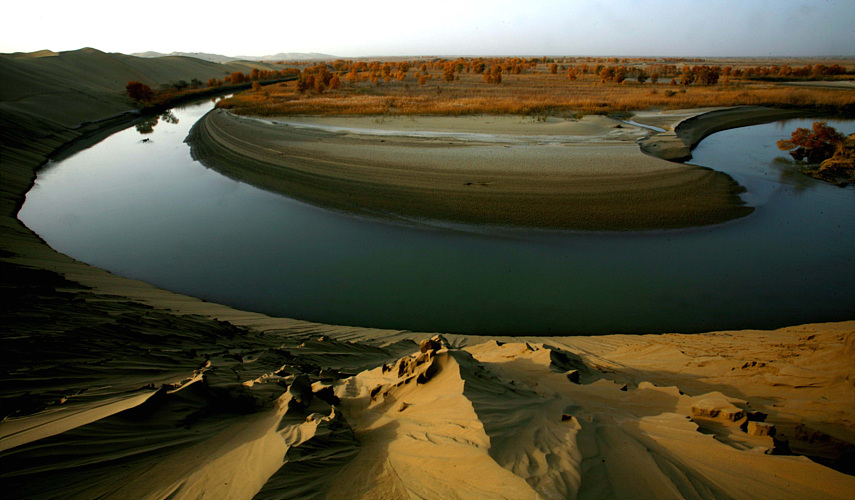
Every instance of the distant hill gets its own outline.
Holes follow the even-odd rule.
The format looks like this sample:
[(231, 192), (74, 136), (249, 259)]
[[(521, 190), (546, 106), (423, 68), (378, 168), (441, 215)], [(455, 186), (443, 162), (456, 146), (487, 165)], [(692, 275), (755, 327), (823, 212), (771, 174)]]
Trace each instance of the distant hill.
[(28, 52), (18, 52), (9, 54), (5, 54), (14, 58), (29, 58), (50, 57), (57, 56), (58, 53), (48, 50), (38, 50), (40, 51)]
[[(247, 72), (253, 67), (274, 69), (273, 64), (245, 61), (222, 64), (185, 56), (166, 56), (154, 58), (137, 57), (118, 53), (106, 53), (90, 47), (78, 50), (61, 52), (40, 51), (33, 53), (0, 54), (0, 124), (0, 142), (4, 147), (11, 144), (23, 144), (68, 128), (75, 128), (85, 122), (103, 119), (133, 109), (134, 105), (127, 96), (125, 88), (129, 81), (139, 81), (154, 87), (183, 80), (188, 82), (196, 79), (206, 83), (209, 78), (222, 78), (235, 71)], [(6, 127), (6, 123), (16, 123), (16, 127)], [(283, 69), (280, 64), (275, 69)]]
[(203, 60), (220, 63), (225, 63), (243, 60), (244, 61), (293, 61), (316, 60), (331, 60), (339, 58), (333, 55), (318, 53), (280, 53), (272, 55), (260, 56), (238, 56), (234, 57), (211, 53), (195, 52), (174, 52), (167, 54), (150, 51), (147, 52), (135, 53), (130, 55), (139, 57), (150, 58), (174, 56), (192, 57)]
[(330, 60), (339, 59), (338, 56), (320, 53), (303, 53), (292, 52), (288, 53), (280, 53), (272, 55), (262, 56), (264, 57), (249, 60), (278, 61), (294, 61), (317, 60)]
[(189, 57), (217, 63), (225, 63), (246, 58), (238, 57), (231, 57), (218, 54), (198, 52), (174, 52), (167, 54), (151, 51), (136, 53), (130, 54), (133, 56), (147, 58), (155, 58), (172, 56)]

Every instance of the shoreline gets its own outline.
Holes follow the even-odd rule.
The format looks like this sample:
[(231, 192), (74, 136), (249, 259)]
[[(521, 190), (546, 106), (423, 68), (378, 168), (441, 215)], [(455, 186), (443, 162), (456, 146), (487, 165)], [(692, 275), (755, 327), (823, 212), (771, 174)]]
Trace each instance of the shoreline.
[[(153, 306), (172, 310), (179, 314), (197, 314), (254, 328), (286, 324), (310, 331), (338, 332), (348, 336), (354, 332), (371, 337), (399, 338), (401, 332), (395, 330), (318, 324), (308, 321), (269, 317), (263, 314), (241, 311), (229, 307), (174, 293), (137, 280), (122, 277), (78, 261), (56, 251), (15, 217), (35, 181), (37, 171), (51, 159), (72, 154), (87, 147), (137, 119), (134, 109), (114, 116), (95, 117), (72, 128), (60, 127), (40, 133), (40, 138), (29, 142), (27, 148), (10, 148), (4, 144), (4, 153), (0, 159), (4, 180), (0, 197), (0, 228), (7, 237), (0, 240), (0, 262), (37, 271), (47, 271), (75, 281), (106, 296), (115, 296), (114, 301), (126, 298)], [(682, 118), (698, 116), (694, 111), (674, 110), (670, 113)], [(15, 286), (16, 280), (5, 280)]]
[[(542, 123), (511, 116), (377, 118), (295, 117), (262, 119), (238, 116), (224, 110), (213, 110), (195, 124), (187, 139), (193, 158), (228, 177), (326, 208), (382, 218), (418, 219), (512, 227), (616, 231), (682, 228), (717, 224), (748, 215), (753, 211), (740, 200), (741, 187), (727, 175), (704, 167), (677, 164), (642, 154), (636, 140), (648, 140), (651, 131), (597, 115), (573, 122), (557, 120)], [(689, 130), (712, 126), (704, 121)]]
[(685, 162), (692, 158), (691, 151), (706, 137), (717, 132), (734, 128), (761, 124), (777, 120), (809, 116), (811, 112), (799, 110), (791, 110), (750, 106), (726, 108), (715, 108), (704, 113), (687, 116), (673, 125), (670, 129), (645, 139), (639, 143), (642, 152), (652, 156), (675, 162)]
[[(58, 127), (37, 133), (39, 138), (29, 142), (27, 148), (10, 148), (4, 144), (4, 153), (0, 159), (4, 180), (0, 197), (0, 228), (7, 237), (0, 240), (0, 262), (12, 265), (58, 273), (109, 295), (115, 294), (153, 305), (160, 304), (184, 314), (200, 314), (220, 320), (231, 321), (251, 326), (265, 325), (283, 321), (311, 327), (323, 326), (340, 331), (382, 332), (393, 335), (397, 331), (358, 327), (322, 325), (307, 321), (272, 318), (262, 314), (241, 311), (163, 290), (143, 282), (114, 275), (106, 271), (75, 260), (52, 249), (38, 236), (17, 219), (17, 212), (25, 200), (26, 194), (33, 186), (38, 170), (51, 159), (72, 154), (87, 147), (137, 119), (136, 111), (130, 110), (115, 116), (95, 117), (72, 128)], [(669, 113), (681, 118), (697, 116), (694, 111), (676, 110)], [(658, 126), (661, 122), (654, 120)]]

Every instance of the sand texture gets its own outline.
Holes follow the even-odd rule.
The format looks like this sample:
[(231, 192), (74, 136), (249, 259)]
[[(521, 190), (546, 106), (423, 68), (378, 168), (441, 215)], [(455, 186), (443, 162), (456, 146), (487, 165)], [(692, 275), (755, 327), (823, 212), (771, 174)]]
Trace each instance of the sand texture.
[[(65, 116), (54, 101), (13, 88), (19, 95), (13, 106), (3, 97), (4, 122), (0, 167), (0, 293), (0, 479), (4, 498), (174, 498), (520, 499), (755, 498), (852, 498), (855, 491), (855, 321), (797, 326), (776, 330), (630, 336), (532, 338), (459, 336), (326, 325), (241, 311), (163, 290), (86, 265), (54, 251), (14, 217), (40, 165), (72, 144), (81, 147), (120, 123), (102, 120), (121, 108), (93, 106), (74, 119), (75, 104), (66, 99), (68, 126), (46, 116)], [(667, 165), (647, 168), (651, 176), (672, 171)], [(45, 76), (30, 66), (34, 82)]]
[[(263, 331), (127, 302), (116, 303), (81, 290), (50, 332), (33, 332), (25, 316), (5, 344), (9, 354), (6, 407), (19, 410), (0, 424), (0, 444), (4, 486), (23, 498), (672, 498), (848, 498), (855, 487), (852, 473), (855, 322), (803, 326), (771, 331), (716, 332), (712, 334), (501, 339), (453, 336), (419, 347), (428, 334), (338, 328), (266, 318)], [(32, 307), (27, 314), (38, 317), (44, 309)]]
[(626, 230), (685, 227), (719, 223), (746, 215), (753, 211), (739, 199), (740, 186), (728, 176), (710, 169), (673, 163), (642, 154), (636, 142), (649, 132), (602, 116), (587, 117), (579, 121), (553, 120), (544, 123), (518, 117), (498, 117), (330, 118), (265, 120), (241, 117), (216, 109), (195, 125), (188, 138), (194, 158), (230, 177), (324, 207), (381, 217), (512, 226), (598, 230)]

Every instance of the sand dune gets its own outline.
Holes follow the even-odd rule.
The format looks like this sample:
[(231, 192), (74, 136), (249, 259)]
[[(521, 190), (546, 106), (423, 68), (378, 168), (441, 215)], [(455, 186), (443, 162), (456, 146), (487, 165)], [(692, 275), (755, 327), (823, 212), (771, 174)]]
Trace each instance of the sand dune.
[[(820, 464), (848, 470), (854, 447), (838, 437), (852, 432), (854, 322), (846, 322), (759, 332), (720, 332), (715, 334), (554, 338), (504, 343), (479, 337), (436, 338), (432, 344), (421, 334), (422, 348), (413, 342), (340, 341), (332, 337), (308, 338), (283, 329), (219, 339), (200, 369), (187, 372), (184, 385), (165, 384), (140, 393), (136, 407), (94, 418), (85, 418), (61, 434), (11, 446), (2, 454), (4, 483), (22, 496), (37, 498), (166, 498), (681, 498), (847, 498), (855, 486), (855, 478)], [(8, 418), (0, 427), (5, 436), (9, 425), (52, 417), (45, 411), (26, 417)], [(103, 374), (116, 384), (128, 375), (104, 366)], [(377, 366), (354, 374), (334, 367)], [(176, 361), (194, 354), (175, 352)], [(127, 342), (114, 337), (111, 348)], [(811, 455), (818, 463), (792, 453)]]
[[(778, 330), (597, 337), (501, 338), (449, 335), (428, 342), (429, 334), (317, 324), (242, 311), (161, 290), (93, 268), (55, 252), (14, 217), (36, 171), (46, 158), (71, 142), (117, 122), (92, 123), (125, 109), (108, 98), (98, 105), (43, 98), (1, 85), (20, 97), (3, 99), (0, 108), (16, 127), (3, 127), (0, 204), (0, 275), (2, 343), (0, 355), (0, 478), (5, 496), (21, 498), (851, 498), (855, 488), (855, 413), (855, 321), (790, 327)], [(100, 53), (80, 52), (81, 62), (102, 60)], [(47, 88), (52, 80), (34, 71), (31, 79)], [(115, 80), (120, 65), (109, 67)]]

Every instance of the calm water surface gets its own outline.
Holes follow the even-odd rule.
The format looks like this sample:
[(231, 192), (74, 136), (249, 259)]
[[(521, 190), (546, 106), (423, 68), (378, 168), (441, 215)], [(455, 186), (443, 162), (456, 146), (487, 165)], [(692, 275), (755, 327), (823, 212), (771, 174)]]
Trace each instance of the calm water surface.
[[(726, 131), (708, 137), (695, 149), (693, 162), (727, 172), (748, 189), (743, 198), (757, 209), (751, 216), (721, 225), (684, 230), (615, 233), (525, 231), (466, 227), (446, 228), (375, 221), (324, 210), (225, 178), (192, 160), (184, 140), (191, 125), (212, 107), (208, 102), (178, 109), (158, 123), (129, 128), (41, 172), (18, 217), (56, 249), (90, 264), (167, 289), (248, 310), (329, 323), (427, 331), (509, 334), (572, 334), (684, 332), (766, 327), (855, 318), (855, 188), (840, 188), (796, 174), (788, 156), (775, 148), (774, 142), (813, 120), (795, 120)], [(855, 131), (851, 120), (831, 123), (847, 133)]]

